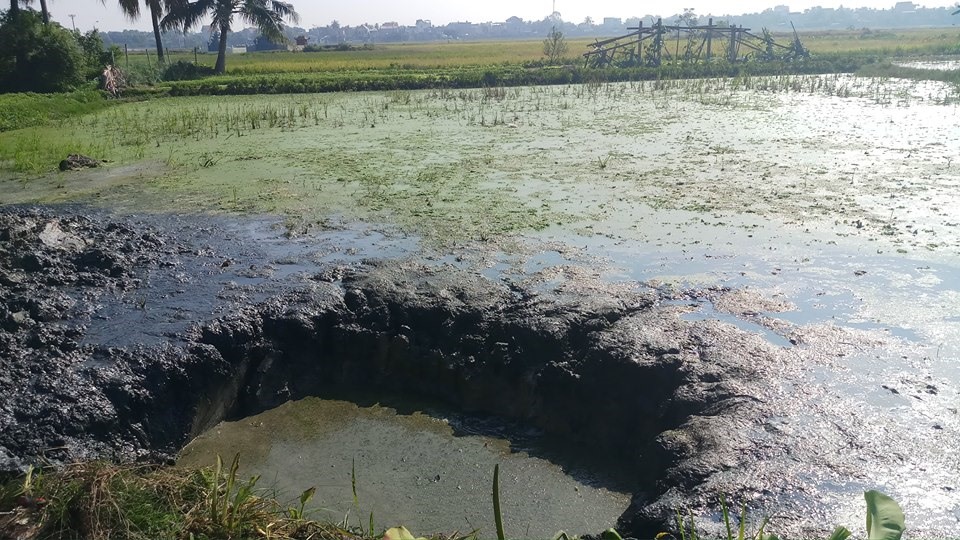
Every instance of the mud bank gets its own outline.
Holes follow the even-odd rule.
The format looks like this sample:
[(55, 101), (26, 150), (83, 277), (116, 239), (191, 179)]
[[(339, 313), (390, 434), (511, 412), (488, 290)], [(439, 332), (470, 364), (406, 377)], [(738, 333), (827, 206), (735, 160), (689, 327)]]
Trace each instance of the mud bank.
[(104, 458), (126, 461), (170, 461), (187, 442), (221, 420), (238, 420), (299, 398), (415, 398), (532, 427), (599, 463), (611, 464), (633, 489), (632, 506), (620, 517), (619, 529), (646, 538), (663, 529), (677, 509), (689, 508), (708, 526), (722, 494), (736, 506), (747, 504), (757, 516), (776, 513), (775, 529), (786, 536), (811, 537), (840, 524), (860, 523), (859, 491), (882, 488), (903, 502), (912, 532), (928, 537), (948, 537), (960, 518), (956, 460), (960, 419), (956, 383), (938, 374), (938, 361), (925, 348), (878, 329), (859, 329), (820, 322), (792, 323), (790, 294), (778, 299), (740, 288), (661, 289), (633, 280), (610, 282), (602, 269), (572, 263), (562, 255), (535, 251), (529, 271), (502, 269), (495, 247), (483, 246), (446, 253), (431, 252), (412, 239), (346, 225), (291, 240), (261, 220), (162, 215), (118, 217), (85, 207), (4, 208), (0, 219), (0, 470), (12, 473), (32, 463)]
[(616, 458), (640, 488), (619, 526), (628, 532), (648, 533), (669, 519), (668, 509), (650, 503), (667, 488), (681, 489), (748, 456), (735, 426), (761, 416), (762, 383), (783, 362), (777, 350), (758, 337), (708, 321), (686, 322), (651, 289), (615, 287), (586, 279), (569, 280), (549, 293), (494, 282), (469, 273), (409, 261), (373, 262), (303, 275), (296, 287), (259, 291), (269, 298), (256, 302), (253, 290), (240, 298), (220, 293), (218, 303), (229, 307), (227, 315), (193, 313), (182, 332), (144, 318), (147, 328), (112, 328), (118, 334), (160, 333), (161, 338), (111, 347), (84, 339), (116, 324), (131, 325), (130, 312), (160, 310), (177, 295), (155, 293), (164, 276), (177, 276), (185, 284), (197, 279), (219, 289), (231, 264), (230, 242), (216, 242), (216, 228), (203, 229), (222, 252), (206, 252), (188, 239), (173, 237), (161, 224), (110, 217), (83, 217), (62, 210), (6, 209), (0, 215), (2, 326), (0, 352), (0, 469), (11, 472), (40, 461), (64, 462), (77, 459), (168, 460), (192, 437), (221, 420), (254, 414), (298, 398), (373, 389), (387, 395), (401, 392), (437, 400), (461, 410), (518, 420), (576, 444), (589, 444), (600, 457)]

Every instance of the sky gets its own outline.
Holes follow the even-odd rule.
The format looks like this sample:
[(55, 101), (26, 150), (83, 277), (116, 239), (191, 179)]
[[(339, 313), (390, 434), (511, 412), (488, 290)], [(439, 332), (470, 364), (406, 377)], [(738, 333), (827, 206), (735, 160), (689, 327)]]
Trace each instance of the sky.
[[(776, 4), (786, 4), (794, 11), (801, 11), (813, 6), (854, 8), (865, 7), (890, 9), (897, 0), (849, 0), (845, 2), (828, 0), (712, 0), (685, 0), (681, 2), (622, 0), (350, 0), (346, 1), (312, 0), (289, 0), (302, 17), (299, 26), (306, 28), (328, 25), (334, 19), (345, 25), (355, 26), (364, 23), (378, 23), (394, 21), (404, 25), (413, 25), (417, 19), (425, 19), (439, 25), (454, 21), (486, 22), (491, 21), (503, 21), (512, 16), (517, 16), (525, 20), (540, 20), (552, 12), (555, 1), (557, 10), (565, 21), (582, 22), (588, 15), (598, 22), (604, 17), (622, 17), (641, 16), (649, 14), (667, 16), (682, 12), (684, 8), (694, 8), (698, 14), (729, 15), (761, 11)], [(74, 24), (77, 29), (85, 31), (95, 27), (103, 31), (133, 29), (150, 30), (149, 16), (132, 22), (124, 17), (116, 6), (116, 0), (105, 0), (106, 6), (99, 0), (49, 0), (48, 4), (53, 18), (67, 28)], [(937, 0), (915, 0), (917, 4), (927, 7), (953, 6), (956, 2)], [(71, 23), (70, 13), (76, 16)]]

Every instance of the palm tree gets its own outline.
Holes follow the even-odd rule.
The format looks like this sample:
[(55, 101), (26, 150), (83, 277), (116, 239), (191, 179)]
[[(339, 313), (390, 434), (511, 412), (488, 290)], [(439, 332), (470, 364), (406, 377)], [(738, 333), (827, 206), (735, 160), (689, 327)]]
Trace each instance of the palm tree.
[(225, 72), (227, 38), (232, 26), (234, 16), (238, 15), (245, 22), (257, 26), (261, 34), (274, 41), (282, 41), (286, 39), (282, 32), (283, 19), (287, 19), (294, 23), (299, 22), (299, 16), (294, 9), (292, 4), (278, 0), (172, 0), (168, 13), (161, 22), (162, 29), (181, 28), (186, 31), (200, 23), (208, 13), (212, 19), (212, 31), (219, 31), (220, 37), (215, 72), (221, 74)]
[[(161, 36), (160, 21), (165, 8), (169, 8), (174, 3), (170, 0), (143, 0), (150, 12), (158, 57), (158, 63), (163, 64), (165, 60), (164, 55), (164, 50)], [(140, 14), (141, 0), (118, 0), (121, 9), (128, 18), (132, 20), (139, 18)]]
[[(32, 3), (32, 0), (10, 0), (10, 12), (13, 17), (16, 17), (20, 11), (20, 4), (28, 5)], [(50, 20), (49, 11), (47, 5), (47, 0), (40, 0), (42, 19), (45, 24), (49, 24)]]

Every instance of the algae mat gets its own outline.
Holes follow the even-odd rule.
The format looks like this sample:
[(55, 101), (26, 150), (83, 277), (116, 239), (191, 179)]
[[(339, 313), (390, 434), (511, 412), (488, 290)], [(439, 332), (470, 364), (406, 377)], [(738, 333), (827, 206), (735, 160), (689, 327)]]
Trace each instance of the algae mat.
[[(336, 216), (392, 225), (444, 244), (547, 229), (633, 239), (667, 246), (716, 241), (753, 244), (765, 237), (804, 237), (830, 242), (853, 236), (905, 254), (926, 251), (960, 254), (960, 219), (951, 209), (960, 205), (960, 174), (952, 162), (960, 149), (956, 106), (957, 90), (950, 85), (836, 76), (785, 77), (471, 90), (280, 96), (176, 98), (129, 104), (55, 125), (0, 134), (0, 203), (84, 201), (126, 209), (283, 214), (294, 232)], [(111, 161), (107, 168), (75, 173), (43, 173), (74, 151)], [(702, 219), (720, 218), (723, 231), (694, 229)]]

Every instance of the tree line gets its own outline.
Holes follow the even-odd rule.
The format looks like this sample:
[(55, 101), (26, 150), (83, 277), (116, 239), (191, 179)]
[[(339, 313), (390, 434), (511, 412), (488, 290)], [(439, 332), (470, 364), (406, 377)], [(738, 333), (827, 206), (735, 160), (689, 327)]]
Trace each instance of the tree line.
[[(54, 92), (69, 90), (94, 77), (110, 59), (109, 51), (104, 53), (102, 40), (96, 29), (85, 34), (67, 30), (61, 25), (51, 20), (47, 0), (39, 0), (39, 12), (32, 9), (35, 0), (10, 0), (9, 9), (0, 13), (0, 92), (27, 91)], [(279, 0), (116, 0), (117, 7), (132, 21), (146, 14), (151, 18), (159, 63), (165, 62), (161, 31), (177, 30), (185, 32), (200, 25), (207, 18), (212, 19), (212, 26), (219, 35), (218, 52), (215, 72), (222, 75), (226, 68), (227, 37), (237, 21), (257, 27), (261, 35), (274, 41), (285, 41), (283, 26), (285, 21), (298, 22), (299, 17), (292, 4)], [(101, 0), (105, 5), (112, 0)]]

